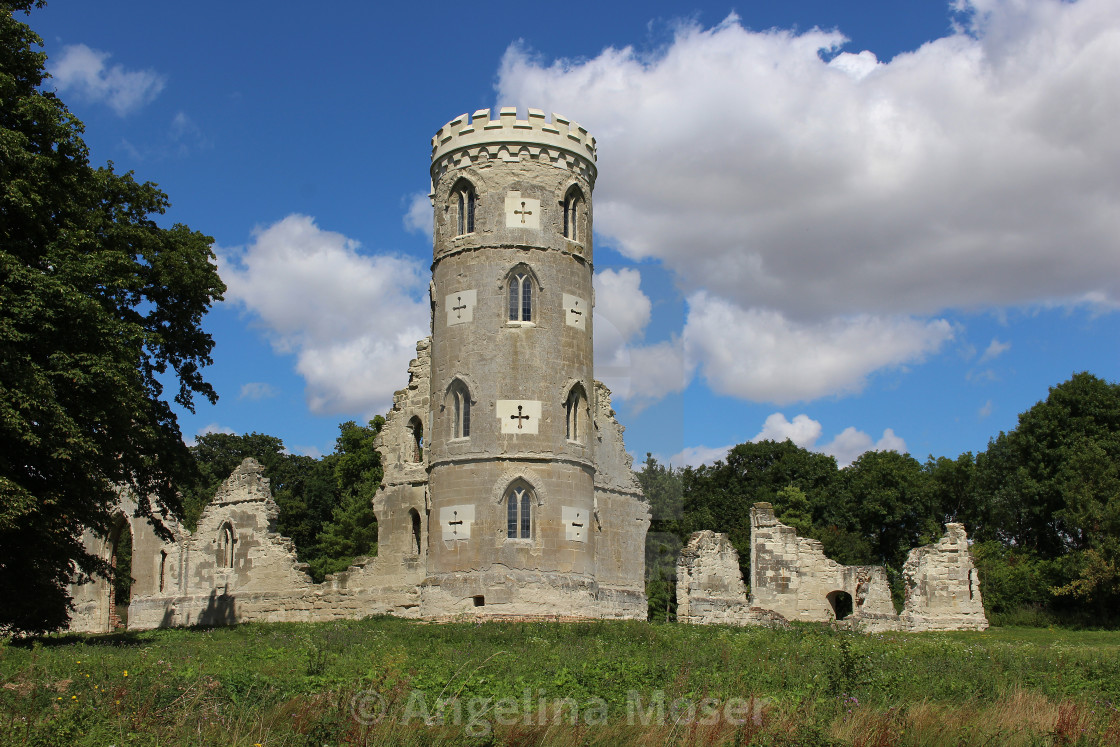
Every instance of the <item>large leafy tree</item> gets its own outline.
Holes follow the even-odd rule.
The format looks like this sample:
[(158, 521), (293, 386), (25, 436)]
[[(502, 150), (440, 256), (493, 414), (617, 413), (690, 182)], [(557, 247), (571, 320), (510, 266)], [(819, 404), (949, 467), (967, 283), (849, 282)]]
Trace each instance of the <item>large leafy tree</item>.
[(986, 452), (977, 456), (974, 491), (987, 521), (984, 537), (991, 536), (1020, 551), (1060, 565), (1064, 580), (1052, 591), (1100, 613), (1114, 614), (1120, 598), (1120, 386), (1083, 372), (1050, 389), (1048, 397), (1020, 415), (1017, 428), (992, 440)]
[(200, 373), (209, 362), (213, 339), (201, 329), (201, 318), (224, 290), (213, 260), (210, 238), (180, 225), (162, 229), (152, 218), (166, 211), (169, 199), (151, 183), (137, 183), (131, 175), (91, 166), (80, 123), (54, 94), (41, 88), (46, 76), (40, 38), (15, 16), (42, 2), (0, 0), (0, 453), (0, 629), (31, 631), (54, 629), (67, 622), (69, 602), (65, 587), (75, 573), (108, 573), (107, 565), (85, 551), (79, 539), (84, 528), (106, 533), (117, 486), (128, 485), (138, 497), (142, 513), (153, 514), (152, 496), (174, 511), (179, 506), (174, 488), (193, 468), (163, 383), (174, 382), (174, 402), (190, 410), (196, 394), (214, 402), (216, 394)]

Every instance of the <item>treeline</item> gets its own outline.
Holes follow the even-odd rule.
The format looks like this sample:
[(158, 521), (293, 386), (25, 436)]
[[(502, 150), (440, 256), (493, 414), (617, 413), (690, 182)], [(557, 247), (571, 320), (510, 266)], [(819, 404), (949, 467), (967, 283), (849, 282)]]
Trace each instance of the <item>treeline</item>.
[(994, 623), (1113, 625), (1120, 623), (1120, 387), (1083, 372), (1050, 390), (1048, 397), (1020, 415), (1017, 428), (992, 439), (983, 453), (919, 460), (893, 452), (868, 452), (842, 470), (832, 457), (807, 451), (787, 441), (740, 444), (715, 465), (673, 470), (648, 455), (638, 474), (655, 516), (647, 545), (647, 575), (652, 619), (665, 619), (675, 608), (675, 552), (694, 530), (709, 529), (727, 533), (739, 552), (745, 579), (749, 579), (750, 505), (761, 500), (772, 503), (780, 519), (804, 536), (820, 540), (827, 555), (844, 564), (880, 564), (886, 567), (898, 607), (902, 598), (901, 569), (910, 548), (936, 541), (946, 521), (963, 521), (972, 540), (985, 608)]
[(301, 561), (309, 564), (312, 577), (318, 582), (328, 574), (346, 569), (355, 557), (376, 554), (377, 526), (371, 501), (382, 479), (381, 459), (373, 446), (374, 439), (385, 424), (384, 418), (377, 416), (364, 427), (350, 421), (340, 424), (334, 452), (319, 459), (287, 453), (281, 439), (263, 434), (234, 435), (218, 433), (202, 435), (190, 449), (198, 468), (197, 480), (182, 489), (183, 518), (188, 529), (194, 529), (204, 508), (212, 499), (218, 487), (246, 457), (253, 457), (262, 464), (279, 508), (278, 531), (293, 540)]

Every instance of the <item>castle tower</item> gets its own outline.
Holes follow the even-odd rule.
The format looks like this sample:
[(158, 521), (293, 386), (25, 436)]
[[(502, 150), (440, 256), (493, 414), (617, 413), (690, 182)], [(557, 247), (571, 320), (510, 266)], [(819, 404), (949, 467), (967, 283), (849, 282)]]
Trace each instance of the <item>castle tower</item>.
[(460, 612), (468, 600), (477, 613), (600, 615), (599, 552), (611, 544), (603, 532), (604, 514), (596, 499), (597, 451), (601, 444), (593, 409), (597, 392), (593, 374), (592, 195), (596, 174), (596, 145), (586, 130), (555, 114), (550, 123), (540, 110), (529, 109), (527, 121), (517, 120), (515, 108), (503, 108), (495, 120), (487, 109), (450, 121), (432, 138), (432, 200), (435, 209), (429, 430), (425, 442), (430, 511), (422, 613)]

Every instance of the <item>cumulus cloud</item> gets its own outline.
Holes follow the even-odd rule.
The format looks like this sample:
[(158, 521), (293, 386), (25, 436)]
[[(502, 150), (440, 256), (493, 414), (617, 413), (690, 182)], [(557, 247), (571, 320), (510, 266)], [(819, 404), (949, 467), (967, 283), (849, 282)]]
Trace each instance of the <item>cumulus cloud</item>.
[(264, 382), (248, 382), (241, 386), (238, 399), (259, 400), (275, 397), (278, 392), (272, 385)]
[(787, 420), (783, 413), (772, 413), (766, 420), (762, 429), (751, 441), (756, 443), (766, 440), (782, 442), (788, 439), (798, 446), (809, 449), (813, 447), (823, 431), (820, 423), (803, 414), (796, 415), (792, 421)]
[[(761, 430), (750, 442), (755, 443), (767, 440), (780, 442), (789, 440), (801, 448), (833, 456), (840, 467), (846, 467), (867, 451), (894, 451), (905, 454), (907, 450), (905, 441), (894, 433), (893, 429), (887, 428), (876, 442), (867, 433), (852, 427), (846, 428), (825, 445), (818, 447), (817, 443), (822, 433), (822, 424), (805, 414), (798, 414), (790, 421), (783, 413), (777, 412), (767, 417)], [(672, 457), (670, 464), (696, 466), (713, 463), (717, 460), (724, 459), (733, 446), (718, 447), (695, 446), (686, 448)]]
[(184, 441), (188, 447), (196, 446), (198, 438), (207, 435), (217, 433), (232, 435), (236, 435), (234, 430), (226, 426), (221, 425), (217, 422), (213, 422), (197, 430), (195, 436)]
[[(1120, 302), (1119, 201), (1120, 140), (1113, 134), (1120, 115), (1120, 5), (1113, 0), (978, 0), (960, 5), (968, 14), (952, 34), (883, 62), (868, 51), (845, 50), (841, 31), (749, 31), (733, 16), (713, 28), (683, 23), (670, 44), (653, 54), (611, 47), (590, 60), (549, 62), (515, 44), (503, 57), (497, 87), (501, 103), (543, 107), (574, 116), (598, 137), (600, 158), (596, 197), (596, 229), (628, 258), (662, 260), (692, 297), (684, 345), (718, 392), (779, 403), (858, 390), (868, 373), (934, 352), (951, 332), (936, 316), (946, 311), (1011, 305), (1092, 303), (1113, 310)], [(736, 323), (749, 339), (719, 344), (712, 321), (720, 312)], [(839, 340), (871, 345), (846, 349)], [(799, 347), (779, 339), (791, 332)]]
[(641, 274), (636, 268), (597, 271), (593, 278), (595, 294), (594, 349), (596, 376), (606, 384), (619, 399), (626, 399), (639, 408), (669, 393), (682, 390), (687, 384), (690, 375), (685, 361), (683, 344), (679, 337), (647, 345), (639, 344), (651, 319), (652, 302), (640, 288)]
[(152, 101), (165, 87), (166, 78), (152, 70), (127, 71), (121, 64), (108, 66), (109, 53), (93, 49), (83, 44), (65, 46), (61, 54), (47, 66), (58, 92), (70, 91), (89, 101), (107, 104), (121, 117)]
[(413, 233), (418, 233), (431, 239), (434, 231), (431, 202), (427, 192), (417, 192), (407, 198), (407, 207), (403, 219), (403, 224), (406, 230)]
[(427, 285), (427, 272), (418, 261), (404, 256), (361, 253), (358, 243), (336, 232), (320, 229), (311, 217), (293, 214), (274, 224), (254, 231), (252, 243), (244, 249), (220, 251), (220, 272), (228, 287), (226, 298), (256, 316), (276, 352), (296, 355), (296, 371), (304, 378), (309, 409), (318, 414), (386, 412), (394, 390), (404, 383), (401, 378), (415, 352), (415, 342), (427, 335), (428, 305), (420, 300)]
[(904, 440), (896, 435), (893, 430), (889, 428), (885, 429), (881, 438), (873, 442), (870, 435), (853, 427), (847, 427), (830, 442), (819, 449), (820, 452), (834, 457), (840, 467), (846, 467), (856, 460), (860, 455), (868, 451), (895, 451), (901, 453), (907, 453), (907, 448)]
[(710, 465), (717, 461), (725, 458), (732, 447), (732, 445), (718, 447), (699, 446), (686, 448), (669, 459), (669, 464), (675, 467)]
[(701, 291), (689, 298), (689, 314), (685, 329), (685, 344), (691, 358), (699, 361), (709, 386), (718, 393), (779, 404), (822, 397), (830, 394), (858, 392), (865, 385), (867, 376), (877, 369), (918, 361), (937, 350), (955, 334), (952, 325), (943, 320), (926, 321), (904, 316), (875, 316), (835, 317), (816, 322), (798, 322), (777, 311), (754, 308), (744, 309), (734, 303)]

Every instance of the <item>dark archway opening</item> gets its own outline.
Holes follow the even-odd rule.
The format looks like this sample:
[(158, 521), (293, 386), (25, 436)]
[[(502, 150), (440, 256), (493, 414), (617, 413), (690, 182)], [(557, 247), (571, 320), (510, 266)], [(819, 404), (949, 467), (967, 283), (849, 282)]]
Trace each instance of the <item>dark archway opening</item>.
[(830, 604), (836, 620), (842, 620), (850, 616), (853, 611), (853, 601), (851, 595), (843, 591), (833, 591), (828, 594), (826, 598)]
[(109, 593), (109, 606), (108, 625), (110, 632), (127, 626), (131, 586), (133, 582), (132, 573), (132, 534), (127, 520), (122, 518), (115, 528), (111, 537), (111, 549), (110, 562), (113, 572)]

